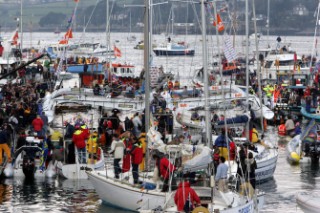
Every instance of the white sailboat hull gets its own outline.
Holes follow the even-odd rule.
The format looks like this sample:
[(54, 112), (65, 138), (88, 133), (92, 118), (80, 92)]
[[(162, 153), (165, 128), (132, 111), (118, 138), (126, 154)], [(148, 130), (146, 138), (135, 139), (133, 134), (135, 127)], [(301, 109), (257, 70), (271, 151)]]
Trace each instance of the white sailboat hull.
[(163, 206), (165, 202), (165, 193), (160, 192), (156, 191), (151, 191), (143, 190), (139, 188), (135, 188), (127, 184), (122, 183), (119, 181), (109, 177), (105, 177), (105, 172), (98, 172), (92, 171), (87, 173), (88, 176), (100, 198), (101, 198), (103, 202), (116, 207), (133, 211), (137, 211), (141, 209), (153, 209), (159, 206)]

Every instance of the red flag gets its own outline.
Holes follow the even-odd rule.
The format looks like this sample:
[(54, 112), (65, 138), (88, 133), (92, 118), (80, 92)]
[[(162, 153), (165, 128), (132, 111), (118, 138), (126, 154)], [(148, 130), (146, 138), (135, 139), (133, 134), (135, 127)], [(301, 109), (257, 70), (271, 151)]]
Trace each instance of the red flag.
[(224, 30), (225, 29), (221, 18), (220, 15), (221, 14), (217, 14), (216, 20), (213, 22), (213, 26), (216, 26), (218, 22), (218, 31), (220, 32)]
[(114, 55), (117, 57), (121, 57), (122, 54), (121, 53), (120, 49), (115, 46), (114, 47)]
[(80, 0), (75, 0), (73, 1), (78, 3), (79, 1)]
[(65, 39), (73, 38), (72, 29), (70, 29), (66, 32), (65, 37)]
[(59, 44), (68, 44), (68, 40), (66, 39), (62, 39), (64, 40), (61, 40), (60, 39)]
[(293, 69), (294, 73), (296, 71), (297, 59), (297, 55), (298, 54), (294, 53), (294, 71)]
[(18, 43), (19, 36), (18, 35), (18, 31), (16, 31), (12, 39), (11, 45), (17, 45)]

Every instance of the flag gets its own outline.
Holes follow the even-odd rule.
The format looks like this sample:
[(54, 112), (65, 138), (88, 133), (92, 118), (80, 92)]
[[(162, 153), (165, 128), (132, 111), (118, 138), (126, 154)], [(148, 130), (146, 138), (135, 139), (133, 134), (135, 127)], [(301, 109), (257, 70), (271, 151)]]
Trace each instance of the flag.
[(73, 38), (72, 29), (71, 28), (66, 32), (65, 37), (65, 39)]
[(225, 29), (221, 18), (220, 15), (221, 14), (217, 14), (216, 20), (213, 22), (213, 26), (216, 26), (218, 22), (218, 31), (220, 32), (224, 30)]
[(64, 40), (61, 40), (60, 39), (59, 44), (68, 44), (68, 40), (66, 39), (62, 39)]
[(296, 71), (297, 61), (297, 55), (298, 54), (294, 53), (294, 71), (293, 69), (294, 73)]
[(17, 45), (18, 43), (19, 36), (18, 35), (18, 31), (16, 31), (12, 38), (11, 46), (12, 45)]
[(120, 49), (115, 46), (114, 47), (114, 55), (117, 57), (121, 57), (122, 54), (121, 53)]
[(74, 0), (74, 2), (78, 3), (80, 0)]

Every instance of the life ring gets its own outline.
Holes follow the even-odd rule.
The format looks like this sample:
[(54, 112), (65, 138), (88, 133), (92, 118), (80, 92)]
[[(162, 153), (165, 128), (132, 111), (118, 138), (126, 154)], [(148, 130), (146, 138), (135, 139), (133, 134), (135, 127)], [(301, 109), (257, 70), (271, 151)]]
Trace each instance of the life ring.
[(207, 208), (200, 206), (198, 207), (197, 207), (191, 212), (194, 213), (209, 213), (209, 210)]

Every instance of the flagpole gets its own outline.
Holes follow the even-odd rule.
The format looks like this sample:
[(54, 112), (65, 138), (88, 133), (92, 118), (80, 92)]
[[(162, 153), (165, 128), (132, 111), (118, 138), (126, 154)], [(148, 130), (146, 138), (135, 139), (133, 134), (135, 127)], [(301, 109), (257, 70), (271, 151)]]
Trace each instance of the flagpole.
[(23, 0), (20, 0), (20, 35), (21, 33), (20, 38), (20, 46), (21, 52), (22, 54), (23, 42), (23, 21), (22, 23), (23, 19), (22, 21), (23, 11)]

